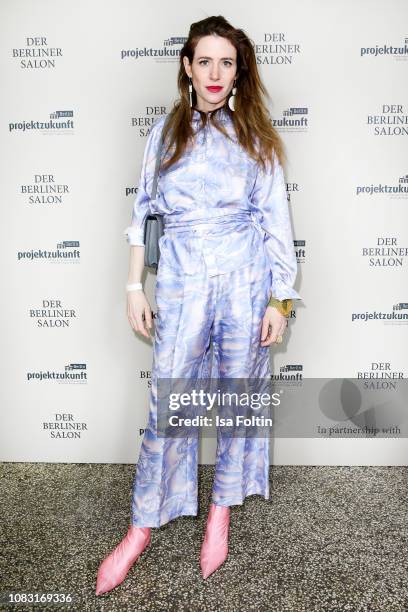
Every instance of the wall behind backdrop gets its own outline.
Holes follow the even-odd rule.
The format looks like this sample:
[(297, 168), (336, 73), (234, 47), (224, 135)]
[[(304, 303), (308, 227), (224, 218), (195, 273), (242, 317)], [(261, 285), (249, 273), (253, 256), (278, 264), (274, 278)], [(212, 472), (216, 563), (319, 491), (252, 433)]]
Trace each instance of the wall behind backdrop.
[[(136, 462), (147, 417), (153, 345), (133, 332), (126, 317), (126, 293), (129, 247), (122, 231), (129, 225), (147, 133), (153, 121), (170, 110), (177, 96), (176, 81), (180, 51), (192, 22), (220, 13), (254, 41), (261, 76), (271, 96), (270, 112), (286, 146), (289, 162), (285, 173), (299, 269), (296, 287), (304, 301), (296, 303), (283, 344), (270, 349), (273, 374), (300, 383), (305, 379), (371, 378), (377, 380), (403, 379), (407, 376), (408, 130), (408, 6), (405, 0), (323, 1), (283, 1), (180, 3), (84, 0), (80, 3), (2, 0), (0, 51), (3, 89), (1, 97), (2, 277), (1, 461), (94, 462)], [(407, 439), (397, 433), (392, 439), (275, 438), (270, 459), (277, 464), (407, 464)], [(202, 440), (201, 463), (214, 463), (215, 439)], [(143, 281), (154, 313), (155, 274), (145, 271)]]

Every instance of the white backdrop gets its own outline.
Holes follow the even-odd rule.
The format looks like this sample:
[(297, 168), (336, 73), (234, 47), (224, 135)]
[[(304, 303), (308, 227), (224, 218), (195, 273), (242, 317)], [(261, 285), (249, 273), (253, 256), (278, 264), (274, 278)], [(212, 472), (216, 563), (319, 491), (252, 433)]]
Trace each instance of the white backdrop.
[[(255, 44), (262, 78), (272, 98), (271, 113), (287, 147), (289, 162), (286, 173), (299, 271), (296, 288), (305, 300), (297, 305), (283, 344), (270, 349), (274, 374), (295, 363), (303, 378), (353, 377), (381, 371), (381, 363), (404, 378), (407, 373), (407, 320), (356, 319), (357, 313), (384, 313), (407, 312), (408, 182), (407, 2), (403, 0), (284, 1), (177, 3), (176, 7), (162, 0), (150, 3), (85, 0), (67, 5), (59, 0), (3, 0), (0, 7), (2, 92), (1, 103), (2, 267), (2, 340), (1, 460), (8, 461), (87, 462), (136, 462), (147, 416), (152, 345), (133, 332), (127, 320), (125, 289), (129, 249), (122, 232), (130, 221), (147, 131), (153, 119), (170, 109), (177, 95), (176, 82), (179, 54), (191, 22), (222, 13), (234, 26), (243, 28)], [(274, 439), (271, 461), (277, 464), (407, 464), (408, 455), (406, 439), (373, 440)], [(213, 463), (215, 440), (205, 439), (202, 445), (201, 463)], [(144, 272), (144, 282), (153, 311), (155, 274)], [(375, 246), (382, 249), (375, 257), (366, 254)]]

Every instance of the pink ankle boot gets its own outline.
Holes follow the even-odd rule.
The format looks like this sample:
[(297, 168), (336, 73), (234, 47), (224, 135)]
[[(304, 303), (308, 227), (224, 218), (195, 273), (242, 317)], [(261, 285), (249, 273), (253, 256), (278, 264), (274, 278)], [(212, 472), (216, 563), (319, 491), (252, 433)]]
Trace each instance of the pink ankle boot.
[(143, 528), (130, 525), (127, 534), (114, 550), (108, 555), (101, 564), (98, 571), (96, 586), (96, 596), (111, 590), (121, 583), (125, 578), (130, 568), (150, 542), (150, 528)]
[(230, 513), (230, 507), (226, 506), (218, 506), (212, 503), (210, 507), (207, 523), (205, 535), (201, 549), (200, 562), (203, 578), (205, 579), (211, 574), (226, 560), (228, 553), (228, 537)]

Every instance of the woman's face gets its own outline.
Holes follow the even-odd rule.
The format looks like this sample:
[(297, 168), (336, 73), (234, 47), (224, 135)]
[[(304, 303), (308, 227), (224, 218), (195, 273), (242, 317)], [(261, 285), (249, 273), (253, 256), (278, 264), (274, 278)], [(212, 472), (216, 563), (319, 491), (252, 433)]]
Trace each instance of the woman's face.
[(192, 64), (190, 64), (187, 57), (182, 58), (187, 75), (192, 79), (193, 88), (196, 92), (197, 102), (196, 107), (200, 110), (207, 112), (223, 106), (233, 86), (237, 68), (237, 51), (228, 39), (215, 35), (210, 35), (201, 38), (196, 46)]

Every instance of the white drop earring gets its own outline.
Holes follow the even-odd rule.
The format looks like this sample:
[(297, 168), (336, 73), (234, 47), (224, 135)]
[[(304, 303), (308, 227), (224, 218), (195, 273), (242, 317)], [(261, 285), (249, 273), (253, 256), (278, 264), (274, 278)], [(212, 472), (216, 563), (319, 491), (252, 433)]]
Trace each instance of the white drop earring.
[(236, 81), (234, 79), (234, 86), (233, 86), (231, 95), (228, 100), (228, 104), (229, 108), (233, 111), (235, 111), (235, 97), (237, 90), (236, 86), (235, 88), (235, 83)]
[(188, 85), (189, 93), (189, 99), (190, 107), (194, 106), (193, 105), (192, 98), (192, 94), (193, 90), (192, 81), (190, 77), (189, 78), (189, 87)]

